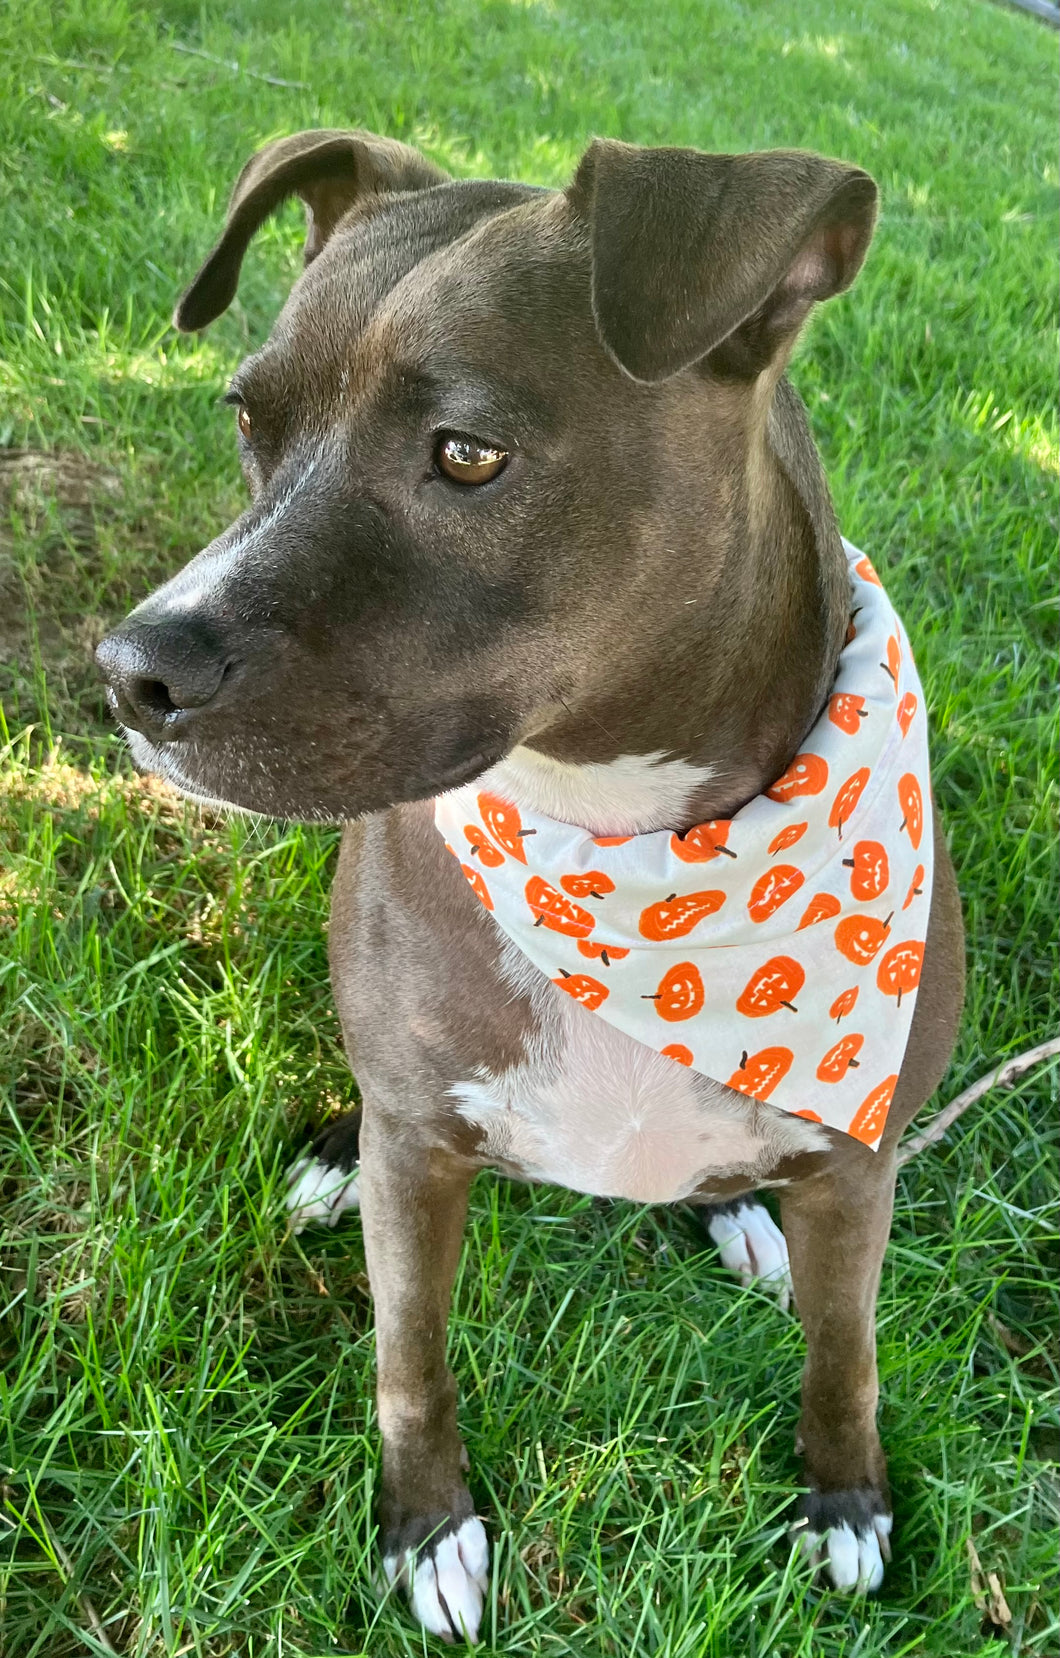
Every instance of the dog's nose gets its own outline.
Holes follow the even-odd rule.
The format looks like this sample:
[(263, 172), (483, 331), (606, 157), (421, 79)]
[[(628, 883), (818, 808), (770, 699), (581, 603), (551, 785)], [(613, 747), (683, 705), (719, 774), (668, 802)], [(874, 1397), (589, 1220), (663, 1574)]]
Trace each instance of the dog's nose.
[(191, 717), (212, 702), (233, 664), (223, 646), (206, 627), (186, 619), (176, 622), (130, 618), (123, 626), (103, 639), (95, 653), (96, 661), (106, 683), (112, 708), (118, 719), (155, 742), (180, 737)]

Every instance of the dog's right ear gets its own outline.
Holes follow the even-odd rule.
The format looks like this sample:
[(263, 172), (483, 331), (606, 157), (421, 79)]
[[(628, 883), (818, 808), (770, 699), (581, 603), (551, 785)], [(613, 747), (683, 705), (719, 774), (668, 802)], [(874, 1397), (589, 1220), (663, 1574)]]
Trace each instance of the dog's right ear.
[(173, 320), (181, 332), (203, 328), (226, 309), (234, 297), (246, 247), (265, 219), (291, 195), (298, 194), (305, 204), (307, 220), (306, 264), (319, 254), (341, 218), (365, 194), (413, 191), (445, 182), (448, 175), (410, 146), (362, 131), (308, 131), (275, 141), (256, 153), (242, 169), (233, 191), (223, 234), (178, 303)]

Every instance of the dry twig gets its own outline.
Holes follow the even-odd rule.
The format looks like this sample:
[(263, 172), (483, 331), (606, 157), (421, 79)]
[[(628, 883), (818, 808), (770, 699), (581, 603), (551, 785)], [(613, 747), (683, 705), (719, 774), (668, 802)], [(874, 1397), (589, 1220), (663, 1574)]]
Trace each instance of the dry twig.
[(309, 90), (307, 83), (285, 79), (254, 71), (243, 67), (236, 60), (227, 60), (201, 49), (193, 47), (177, 41), (170, 41), (171, 48), (186, 55), (194, 55), (225, 68), (235, 73), (242, 74), (276, 87), (304, 90)]
[(928, 1122), (923, 1130), (906, 1141), (899, 1153), (897, 1161), (900, 1167), (928, 1146), (937, 1142), (968, 1107), (994, 1088), (1010, 1086), (1026, 1072), (1041, 1062), (1060, 1054), (1060, 1039), (1053, 1039), (1001, 1062), (999, 1066), (969, 1086)]
[(972, 1595), (978, 1610), (994, 1628), (1007, 1631), (1012, 1624), (1012, 1615), (997, 1573), (990, 1571), (985, 1572), (973, 1541), (969, 1537), (966, 1541), (969, 1564)]

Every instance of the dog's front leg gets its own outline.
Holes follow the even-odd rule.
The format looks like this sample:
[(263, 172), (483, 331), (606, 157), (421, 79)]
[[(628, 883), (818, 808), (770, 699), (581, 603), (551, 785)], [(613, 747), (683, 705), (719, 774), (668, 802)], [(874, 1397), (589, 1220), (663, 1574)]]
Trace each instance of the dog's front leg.
[(799, 1436), (809, 1494), (799, 1500), (800, 1526), (804, 1549), (825, 1567), (836, 1589), (859, 1592), (878, 1588), (890, 1552), (891, 1510), (885, 1459), (876, 1424), (878, 1393), (875, 1332), (876, 1298), (892, 1213), (895, 1179), (893, 1150), (873, 1154), (854, 1146), (836, 1153), (836, 1167), (785, 1189), (780, 1195), (783, 1225), (788, 1247), (795, 1299), (807, 1342)]
[(449, 1639), (477, 1638), (488, 1574), (488, 1544), (462, 1475), (463, 1448), (456, 1425), (456, 1383), (446, 1363), (446, 1334), (451, 1292), (460, 1253), (471, 1173), (450, 1155), (423, 1145), (402, 1121), (368, 1105), (361, 1126), (359, 1190), (367, 1263), (376, 1317), (378, 1410), (383, 1442), (383, 1475), (380, 1507), (381, 1539), (387, 1579), (402, 1584), (418, 1619), (432, 1632)]

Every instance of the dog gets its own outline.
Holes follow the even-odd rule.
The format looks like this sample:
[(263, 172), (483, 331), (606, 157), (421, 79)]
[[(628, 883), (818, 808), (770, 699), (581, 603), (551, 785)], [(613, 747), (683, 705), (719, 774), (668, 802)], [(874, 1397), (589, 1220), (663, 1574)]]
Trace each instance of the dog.
[[(838, 1591), (869, 1592), (882, 1580), (893, 1516), (876, 1416), (875, 1300), (892, 1210), (898, 1136), (944, 1075), (963, 1002), (963, 931), (954, 874), (926, 781), (890, 820), (892, 860), (925, 835), (907, 897), (860, 860), (859, 806), (823, 787), (806, 733), (868, 742), (865, 699), (836, 691), (862, 602), (885, 603), (870, 564), (842, 542), (803, 408), (784, 371), (810, 310), (852, 284), (873, 235), (878, 193), (862, 170), (803, 151), (721, 155), (593, 140), (566, 190), (451, 178), (411, 147), (361, 131), (317, 131), (277, 140), (252, 157), (237, 180), (222, 236), (178, 304), (176, 327), (202, 329), (231, 303), (248, 243), (268, 215), (294, 194), (307, 208), (306, 264), (266, 344), (239, 367), (229, 390), (252, 505), (99, 645), (98, 662), (136, 763), (193, 797), (273, 816), (345, 824), (329, 922), (332, 982), (364, 1109), (328, 1126), (296, 1169), (290, 1197), (296, 1224), (359, 1206), (376, 1315), (383, 1563), (425, 1627), (449, 1640), (478, 1636), (488, 1571), (488, 1540), (469, 1493), (445, 1331), (471, 1180), (481, 1167), (612, 1197), (697, 1205), (735, 1270), (792, 1283), (807, 1349), (798, 1440), (806, 1475), (794, 1522), (807, 1552)], [(842, 1025), (825, 1073), (782, 1044), (732, 1058), (742, 1031), (813, 1031), (812, 985), (795, 997), (788, 967), (739, 991), (757, 920), (789, 965), (804, 947), (827, 973), (849, 893), (817, 895), (796, 928), (769, 858), (805, 831), (791, 805), (811, 811), (835, 881), (862, 882), (851, 963), (894, 999), (890, 1075), (854, 1117), (829, 1120), (837, 1077), (860, 1087)], [(872, 695), (897, 697), (909, 652), (899, 624), (874, 665)], [(646, 938), (677, 939), (658, 987)], [(712, 904), (722, 925), (711, 949), (691, 954)], [(783, 1237), (753, 1193), (777, 1188)], [(760, 869), (743, 850), (780, 822)], [(635, 909), (652, 858), (658, 902)], [(879, 945), (916, 926), (904, 960)], [(641, 921), (608, 931), (611, 899)], [(721, 880), (755, 882), (742, 911)]]

